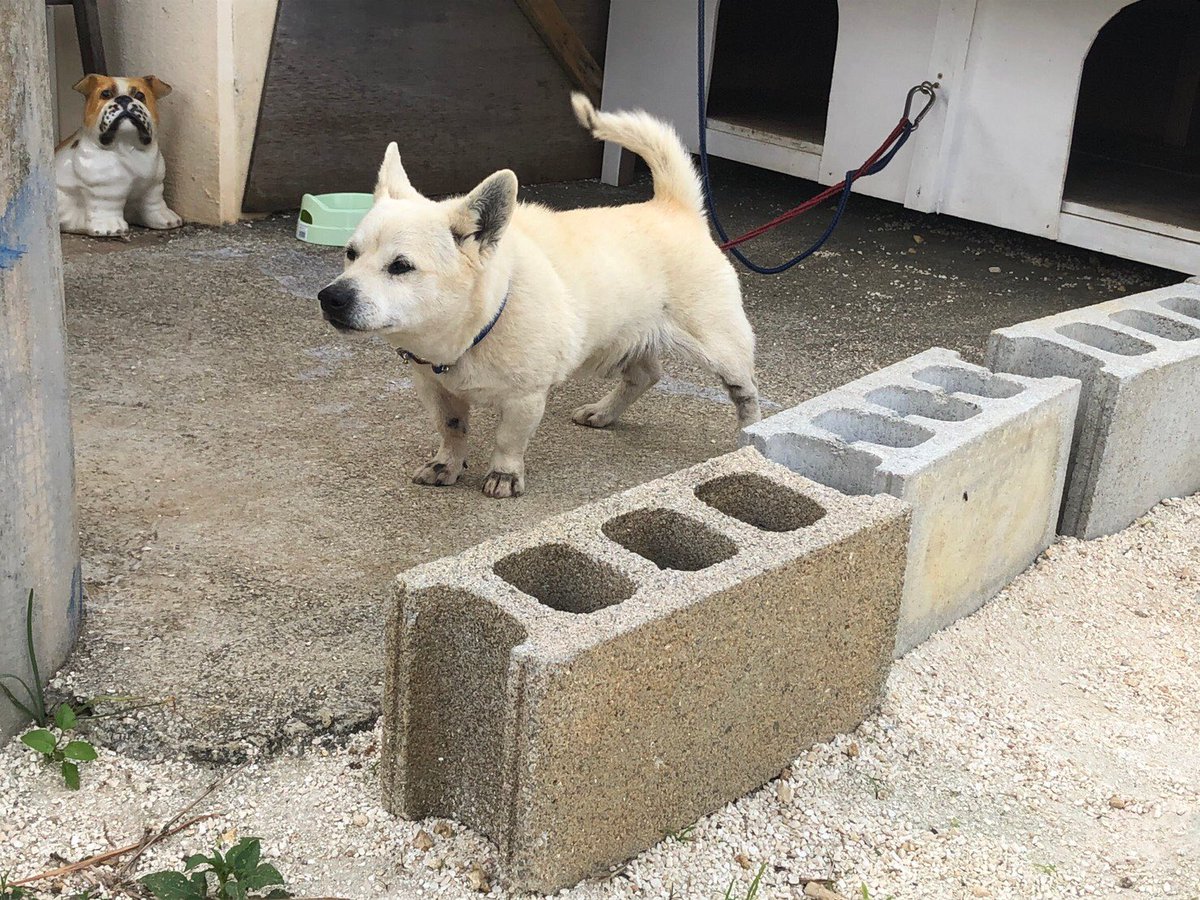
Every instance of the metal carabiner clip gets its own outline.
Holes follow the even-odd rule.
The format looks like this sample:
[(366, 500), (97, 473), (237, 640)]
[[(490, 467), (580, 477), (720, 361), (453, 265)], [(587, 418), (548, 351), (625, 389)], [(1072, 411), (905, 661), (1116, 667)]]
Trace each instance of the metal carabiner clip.
[(915, 131), (922, 120), (931, 109), (936, 101), (936, 91), (934, 83), (927, 80), (911, 88), (907, 95), (903, 117), (909, 120), (914, 98), (918, 93), (927, 95), (928, 99), (923, 107), (917, 115), (915, 119), (911, 119), (911, 130)]

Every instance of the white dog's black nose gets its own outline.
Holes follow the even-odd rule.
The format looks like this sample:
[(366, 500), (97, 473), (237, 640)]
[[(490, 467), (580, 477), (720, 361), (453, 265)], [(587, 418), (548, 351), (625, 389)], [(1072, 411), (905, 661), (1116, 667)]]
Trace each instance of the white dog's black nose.
[(132, 97), (125, 95), (119, 95), (116, 99), (116, 103), (124, 109), (128, 107), (132, 101)]
[(328, 316), (335, 316), (344, 312), (353, 305), (355, 298), (355, 289), (349, 284), (342, 281), (334, 281), (319, 292), (318, 297), (323, 312)]

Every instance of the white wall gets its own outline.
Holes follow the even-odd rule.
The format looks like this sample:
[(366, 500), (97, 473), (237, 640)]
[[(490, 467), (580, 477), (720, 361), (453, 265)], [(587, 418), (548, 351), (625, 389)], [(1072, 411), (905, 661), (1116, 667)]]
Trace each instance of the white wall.
[[(945, 139), (948, 165), (941, 179), (939, 212), (1057, 239), (1060, 213), (1080, 81), (1087, 53), (1102, 26), (1132, 0), (1060, 0), (1050, 5), (1039, 0), (978, 0), (969, 39), (970, 61), (956, 100), (959, 113)], [(1013, 59), (1019, 48), (1020, 61)]]
[[(110, 75), (155, 75), (170, 83), (175, 91), (160, 104), (160, 141), (168, 168), (166, 194), (168, 202), (188, 221), (214, 224), (235, 221), (239, 215), (278, 0), (148, 0), (99, 0), (99, 13)], [(54, 10), (56, 85), (60, 140), (76, 129), (82, 113), (83, 99), (70, 88), (83, 75), (71, 8), (59, 7)]]

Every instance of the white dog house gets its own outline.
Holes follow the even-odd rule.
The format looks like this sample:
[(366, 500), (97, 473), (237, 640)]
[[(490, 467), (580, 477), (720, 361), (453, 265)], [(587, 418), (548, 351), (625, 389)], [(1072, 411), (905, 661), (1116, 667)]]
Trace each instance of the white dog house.
[[(921, 210), (951, 214), (1194, 274), (1200, 274), (1200, 0), (727, 0), (708, 0), (706, 16), (710, 154), (830, 184), (861, 163), (898, 121), (908, 87), (927, 79), (939, 83), (938, 102), (897, 159), (883, 173), (857, 183), (854, 190)], [(612, 0), (603, 97), (604, 109), (640, 106), (671, 120), (694, 151), (697, 141), (697, 0)], [(620, 172), (621, 150), (609, 146), (605, 158), (605, 180), (615, 182)]]

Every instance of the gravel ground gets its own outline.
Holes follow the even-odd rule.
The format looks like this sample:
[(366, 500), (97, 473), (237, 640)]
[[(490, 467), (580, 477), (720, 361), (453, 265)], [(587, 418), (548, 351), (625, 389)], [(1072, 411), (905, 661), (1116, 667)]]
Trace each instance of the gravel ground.
[[(622, 897), (721, 898), (732, 880), (740, 898), (761, 865), (766, 867), (759, 898), (800, 897), (809, 879), (828, 879), (849, 898), (1037, 898), (1134, 896), (1200, 898), (1200, 496), (1165, 503), (1121, 534), (1089, 543), (1064, 539), (982, 611), (928, 641), (894, 667), (880, 713), (854, 733), (813, 749), (763, 789), (701, 820), (683, 840), (667, 839), (611, 876), (562, 893), (577, 900)], [(394, 821), (377, 806), (378, 728), (341, 739), (326, 738), (241, 769), (205, 768), (182, 758), (135, 759), (101, 747), (99, 760), (84, 767), (82, 791), (72, 795), (15, 740), (0, 752), (0, 871), (23, 877), (139, 838), (144, 827), (163, 823), (221, 774), (237, 773), (195, 809), (219, 814), (145, 854), (139, 873), (178, 866), (184, 855), (247, 835), (258, 835), (296, 894), (348, 897), (479, 897), (471, 878), (491, 897), (509, 896), (495, 885), (494, 849), (480, 837), (451, 823)], [(87, 884), (77, 876), (56, 890), (76, 891)]]

